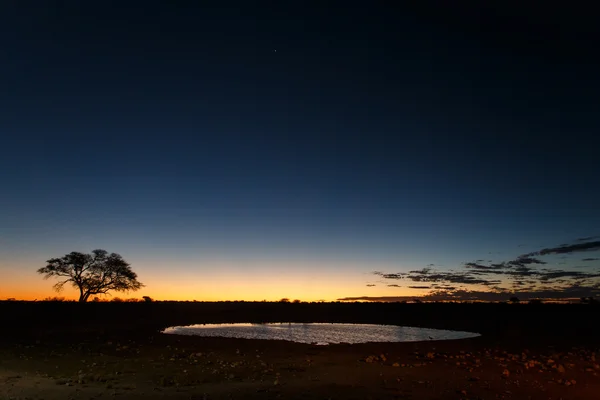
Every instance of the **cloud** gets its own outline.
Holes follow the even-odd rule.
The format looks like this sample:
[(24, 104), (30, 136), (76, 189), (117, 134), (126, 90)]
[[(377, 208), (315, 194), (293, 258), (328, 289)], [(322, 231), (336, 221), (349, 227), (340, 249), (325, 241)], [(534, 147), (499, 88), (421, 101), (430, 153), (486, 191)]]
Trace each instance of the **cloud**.
[(482, 270), (496, 270), (501, 269), (506, 267), (505, 263), (497, 264), (485, 265), (473, 262), (469, 262), (464, 264), (465, 267), (468, 268)]
[(377, 285), (373, 284), (368, 284), (365, 286), (370, 287), (374, 287)]
[(588, 237), (578, 238), (577, 241), (587, 241), (595, 239), (600, 238), (600, 236), (590, 236), (592, 237)]
[(402, 279), (408, 274), (404, 273), (385, 273), (377, 271), (375, 271), (374, 274), (382, 277), (385, 279)]
[(568, 245), (566, 244), (551, 248), (546, 248), (541, 250), (537, 252), (530, 253), (522, 256), (523, 257), (536, 256), (540, 256), (552, 254), (566, 254), (576, 252), (587, 251), (600, 250), (600, 241), (592, 241), (594, 242), (579, 243)]
[(523, 266), (531, 264), (541, 264), (539, 265), (547, 264), (547, 262), (538, 259), (530, 256), (521, 256), (514, 260), (510, 261), (506, 264), (509, 266)]
[[(587, 272), (543, 267), (550, 263), (541, 257), (556, 255), (564, 255), (560, 259), (574, 252), (600, 250), (600, 241), (590, 241), (584, 243), (564, 244), (521, 255), (514, 259), (495, 263), (491, 261), (485, 262), (481, 259), (471, 262), (464, 262), (462, 270), (452, 270), (442, 271), (432, 268), (433, 264), (421, 269), (395, 273), (373, 272), (384, 279), (401, 280), (407, 283), (387, 285), (393, 287), (405, 287), (409, 289), (433, 289), (427, 296), (442, 293), (447, 297), (456, 297), (456, 293), (468, 292), (469, 299), (476, 294), (487, 293), (504, 294), (518, 289), (520, 293), (533, 293), (541, 290), (547, 293), (553, 293), (557, 296), (572, 292), (574, 288), (594, 288), (597, 284), (600, 288), (600, 270)], [(584, 258), (583, 261), (595, 261), (599, 258)], [(589, 237), (584, 239), (594, 239)]]
[(432, 269), (432, 268), (427, 267), (420, 270), (409, 271), (409, 273), (422, 274), (426, 274), (433, 270)]
[(401, 287), (400, 285), (396, 284), (389, 284), (386, 286), (391, 287)]
[(546, 270), (540, 273), (540, 281), (547, 281), (552, 279), (565, 278), (563, 277), (574, 278), (591, 278), (600, 277), (600, 274), (596, 274), (586, 273), (578, 271), (553, 270)]
[(420, 270), (411, 271), (404, 276), (406, 279), (414, 282), (425, 282), (430, 283), (434, 282), (443, 283), (466, 284), (476, 284), (487, 285), (500, 282), (496, 280), (490, 280), (476, 277), (469, 273), (452, 271), (446, 272), (432, 272), (430, 268), (425, 268)]
[(415, 296), (378, 296), (380, 297), (374, 296), (360, 296), (358, 297), (350, 297), (338, 298), (337, 301), (362, 301), (385, 302), (395, 302), (415, 300)]
[(549, 288), (534, 290), (526, 290), (522, 288), (517, 292), (506, 290), (493, 292), (489, 291), (464, 290), (448, 291), (436, 291), (424, 296), (382, 296), (378, 297), (374, 296), (348, 297), (336, 299), (340, 301), (379, 301), (386, 302), (409, 301), (417, 298), (426, 301), (463, 301), (468, 300), (491, 301), (506, 301), (511, 297), (516, 295), (520, 300), (543, 299), (579, 299), (583, 297), (591, 297), (600, 298), (600, 286), (583, 286), (575, 285), (566, 289), (554, 288)]

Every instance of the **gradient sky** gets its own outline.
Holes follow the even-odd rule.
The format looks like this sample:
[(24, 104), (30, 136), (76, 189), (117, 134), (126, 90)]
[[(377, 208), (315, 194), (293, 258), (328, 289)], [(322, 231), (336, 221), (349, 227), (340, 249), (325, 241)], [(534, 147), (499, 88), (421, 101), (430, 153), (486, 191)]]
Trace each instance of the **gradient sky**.
[[(341, 7), (281, 2), (262, 7), (242, 1), (220, 9), (153, 1), (124, 3), (3, 1), (0, 12), (0, 297), (41, 298), (54, 295), (50, 284), (34, 272), (49, 258), (101, 248), (123, 255), (147, 286), (134, 296), (148, 295), (160, 299), (237, 300), (275, 300), (284, 297), (312, 300), (346, 297), (419, 295), (425, 292), (378, 282), (372, 271), (405, 272), (433, 264), (442, 271), (479, 259), (502, 261), (600, 233), (598, 74), (600, 68), (592, 38), (594, 19), (557, 10), (466, 9), (426, 1), (416, 8), (356, 7), (346, 2)], [(579, 259), (561, 267), (577, 268)]]

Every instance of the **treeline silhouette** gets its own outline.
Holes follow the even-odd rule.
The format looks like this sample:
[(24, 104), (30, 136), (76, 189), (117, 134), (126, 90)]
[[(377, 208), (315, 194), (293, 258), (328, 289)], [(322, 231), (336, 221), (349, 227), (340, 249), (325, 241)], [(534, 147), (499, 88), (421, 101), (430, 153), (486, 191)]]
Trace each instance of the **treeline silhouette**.
[(361, 323), (386, 324), (477, 332), (489, 340), (517, 339), (531, 344), (568, 339), (577, 343), (591, 342), (600, 344), (600, 337), (595, 327), (596, 321), (600, 315), (600, 307), (587, 304), (552, 304), (464, 303), (346, 303), (342, 302), (322, 303), (264, 302), (180, 302), (162, 301), (118, 302), (91, 302), (87, 303), (52, 301), (45, 302), (3, 301), (0, 306), (4, 329), (0, 330), (0, 337), (17, 335), (24, 338), (42, 335), (84, 334), (92, 335), (110, 332), (145, 335), (154, 334), (169, 326), (205, 323), (263, 322), (332, 323)]

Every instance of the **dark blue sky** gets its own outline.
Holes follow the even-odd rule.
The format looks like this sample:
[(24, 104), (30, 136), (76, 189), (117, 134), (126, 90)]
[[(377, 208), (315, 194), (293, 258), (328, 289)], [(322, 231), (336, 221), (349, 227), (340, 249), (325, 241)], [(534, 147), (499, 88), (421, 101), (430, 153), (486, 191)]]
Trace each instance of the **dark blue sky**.
[[(455, 267), (489, 252), (507, 251), (525, 243), (528, 251), (599, 233), (600, 222), (598, 88), (598, 64), (591, 36), (594, 22), (585, 16), (511, 9), (449, 8), (438, 3), (409, 8), (305, 5), (259, 7), (241, 2), (218, 8), (150, 2), (92, 4), (6, 1), (0, 7), (0, 176), (3, 184), (0, 199), (0, 268), (6, 273), (69, 251), (104, 247), (134, 261), (142, 277), (149, 259), (186, 260), (169, 274), (210, 271), (208, 257), (230, 260), (235, 271), (244, 270), (238, 260), (279, 262), (290, 259), (313, 260), (287, 269), (310, 276), (333, 259), (350, 260), (357, 268), (331, 267), (332, 274), (356, 274), (361, 292), (353, 287), (347, 295), (361, 295), (373, 263), (385, 261), (394, 271), (429, 261)], [(274, 275), (293, 274), (285, 268), (271, 266)]]

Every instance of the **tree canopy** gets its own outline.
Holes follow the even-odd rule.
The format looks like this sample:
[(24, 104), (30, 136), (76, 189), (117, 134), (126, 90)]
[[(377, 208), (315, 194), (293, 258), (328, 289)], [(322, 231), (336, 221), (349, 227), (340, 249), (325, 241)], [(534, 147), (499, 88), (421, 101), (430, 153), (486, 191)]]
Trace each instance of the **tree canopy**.
[(93, 250), (91, 255), (78, 252), (72, 252), (60, 258), (53, 258), (47, 261), (47, 265), (37, 270), (45, 279), (56, 277), (62, 279), (53, 286), (56, 291), (61, 291), (67, 283), (80, 291), (79, 302), (86, 302), (91, 295), (106, 294), (110, 291), (119, 291), (123, 292), (139, 290), (144, 285), (137, 280), (137, 275), (126, 261), (119, 254), (106, 252), (105, 250)]

